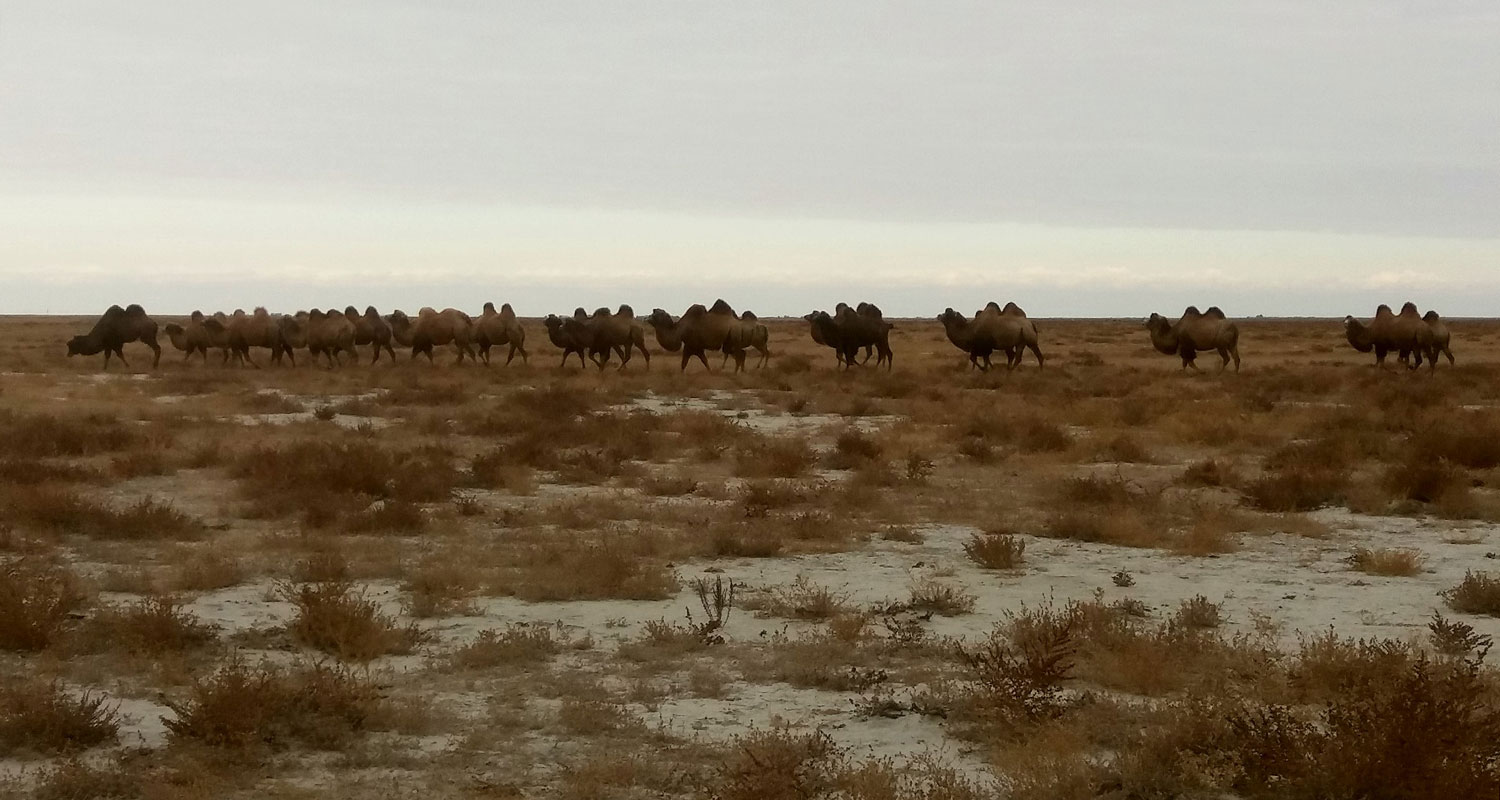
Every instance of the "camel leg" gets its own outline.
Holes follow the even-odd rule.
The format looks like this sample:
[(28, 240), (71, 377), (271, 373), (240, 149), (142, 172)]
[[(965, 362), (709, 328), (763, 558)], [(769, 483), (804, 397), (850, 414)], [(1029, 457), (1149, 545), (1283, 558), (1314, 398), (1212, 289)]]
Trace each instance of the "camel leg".
[(686, 347), (684, 346), (681, 357), (680, 371), (685, 372), (687, 366), (691, 356)]
[(706, 371), (712, 372), (712, 370), (708, 362), (707, 363), (706, 355), (703, 351), (699, 351), (696, 355), (697, 357), (704, 366)]
[(103, 368), (106, 372), (108, 369), (110, 360), (112, 353), (110, 348), (106, 347), (104, 350), (104, 366)]
[(1044, 368), (1045, 359), (1040, 349), (1038, 344), (1028, 344), (1027, 347), (1034, 355), (1038, 363), (1039, 370), (1040, 369)]
[(770, 352), (768, 347), (762, 346), (757, 348), (760, 354), (760, 358), (756, 369), (761, 369), (766, 366), (770, 357)]
[(152, 366), (153, 370), (158, 367), (162, 352), (161, 348), (154, 340), (145, 342), (153, 351), (154, 356)]
[(1221, 358), (1221, 365), (1218, 372), (1222, 374), (1226, 369), (1230, 360), (1230, 357), (1228, 349), (1223, 347), (1216, 349)]

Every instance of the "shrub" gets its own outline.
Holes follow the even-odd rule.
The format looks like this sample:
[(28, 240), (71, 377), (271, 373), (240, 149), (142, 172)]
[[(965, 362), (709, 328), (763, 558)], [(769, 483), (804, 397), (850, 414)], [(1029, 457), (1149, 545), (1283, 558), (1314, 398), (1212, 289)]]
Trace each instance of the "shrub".
[(819, 731), (798, 735), (783, 728), (769, 731), (756, 730), (735, 740), (729, 753), (721, 763), (716, 778), (717, 800), (800, 800), (804, 798), (832, 797), (836, 786), (836, 774), (845, 762), (845, 754), (826, 733)]
[(328, 582), (319, 584), (283, 585), (281, 595), (296, 606), (296, 615), (287, 627), (293, 638), (302, 643), (347, 660), (368, 661), (383, 655), (408, 653), (428, 637), (414, 623), (401, 626), (392, 618), (380, 612), (375, 603), (345, 582)]
[(297, 744), (319, 749), (334, 749), (353, 735), (369, 729), (382, 704), (377, 687), (347, 669), (320, 665), (281, 669), (268, 665), (250, 668), (236, 658), (208, 677), (194, 681), (186, 700), (166, 703), (176, 717), (163, 719), (171, 744), (191, 743), (229, 750), (263, 748), (278, 750)]
[(83, 605), (85, 598), (71, 572), (59, 566), (22, 558), (0, 567), (0, 650), (34, 651), (44, 649), (60, 635), (70, 614)]
[(1285, 469), (1270, 473), (1245, 486), (1244, 493), (1254, 506), (1263, 510), (1275, 512), (1305, 512), (1342, 502), (1348, 483), (1347, 476), (1336, 467), (1320, 466)]
[(982, 643), (972, 648), (961, 648), (959, 653), (976, 688), (972, 699), (979, 713), (986, 716), (998, 715), (998, 721), (1010, 725), (1022, 722), (1034, 722), (1060, 716), (1064, 709), (1062, 688), (1072, 669), (1075, 650), (1072, 620), (1059, 620), (1059, 624), (1027, 627), (1027, 635), (1016, 638), (1006, 637), (997, 629)]
[(50, 487), (36, 487), (23, 492), (8, 492), (3, 497), (11, 516), (17, 523), (41, 530), (49, 530), (113, 540), (139, 540), (165, 538), (190, 539), (200, 535), (204, 528), (201, 522), (169, 505), (147, 497), (120, 511), (86, 499), (73, 490)]
[(136, 428), (128, 425), (115, 417), (98, 414), (25, 414), (0, 409), (0, 441), (5, 441), (7, 454), (12, 457), (67, 457), (86, 456), (128, 449), (144, 442), (146, 437)]
[(1232, 469), (1224, 462), (1214, 459), (1208, 459), (1190, 464), (1185, 470), (1179, 481), (1185, 485), (1216, 487), (1230, 485), (1234, 480)]
[(1420, 551), (1413, 549), (1372, 549), (1360, 548), (1345, 560), (1355, 570), (1371, 575), (1409, 577), (1420, 573), (1424, 568), (1426, 559)]
[(981, 566), (989, 569), (1006, 570), (1018, 568), (1024, 560), (1026, 542), (1017, 536), (997, 530), (973, 534), (963, 546), (965, 551), (970, 558)]
[(768, 598), (758, 606), (763, 615), (799, 619), (822, 620), (831, 618), (849, 610), (848, 596), (812, 582), (805, 576), (799, 575), (791, 585), (777, 587), (770, 592)]
[(1437, 503), (1452, 492), (1463, 488), (1463, 473), (1446, 459), (1436, 459), (1415, 455), (1386, 468), (1383, 479), (1384, 488), (1396, 497), (1422, 503)]
[(364, 510), (347, 518), (343, 526), (348, 533), (386, 533), (400, 535), (415, 535), (425, 529), (428, 520), (421, 507), (409, 501), (397, 498), (391, 498), (376, 502)]
[(857, 428), (849, 427), (840, 432), (836, 438), (834, 448), (825, 458), (825, 465), (832, 469), (848, 470), (877, 459), (881, 457), (883, 449), (880, 443)]
[(1468, 571), (1462, 581), (1456, 586), (1441, 593), (1449, 607), (1458, 612), (1500, 616), (1500, 579), (1486, 572), (1478, 572)]
[(1172, 619), (1171, 624), (1185, 630), (1200, 630), (1218, 628), (1224, 620), (1220, 605), (1209, 600), (1204, 595), (1197, 595), (1182, 602)]
[(108, 705), (105, 696), (86, 691), (76, 694), (68, 692), (57, 682), (19, 681), (0, 688), (0, 756), (24, 749), (45, 753), (74, 752), (115, 740), (118, 730), (119, 718), (115, 708)]
[(502, 665), (533, 664), (548, 661), (558, 652), (559, 646), (548, 627), (512, 624), (502, 631), (488, 629), (482, 630), (474, 641), (456, 650), (450, 657), (451, 664), (458, 669), (487, 669)]
[(754, 443), (742, 446), (736, 450), (736, 476), (748, 477), (795, 478), (805, 473), (817, 460), (816, 454), (804, 439), (796, 437), (764, 437)]
[(134, 604), (123, 608), (111, 608), (100, 613), (90, 623), (90, 634), (95, 644), (139, 654), (158, 655), (164, 653), (185, 651), (208, 644), (216, 638), (215, 627), (202, 622), (183, 609), (181, 601), (171, 596), (156, 595), (146, 597)]
[(955, 616), (973, 612), (976, 600), (975, 596), (958, 586), (927, 578), (918, 581), (912, 585), (906, 607), (914, 611), (929, 611), (942, 616)]

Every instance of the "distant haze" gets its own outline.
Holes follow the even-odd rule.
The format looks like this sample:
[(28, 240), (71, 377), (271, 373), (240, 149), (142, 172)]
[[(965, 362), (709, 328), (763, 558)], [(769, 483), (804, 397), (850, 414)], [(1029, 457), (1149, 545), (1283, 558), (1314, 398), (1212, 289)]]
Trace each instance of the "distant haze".
[(523, 316), (629, 302), (640, 312), (723, 298), (767, 316), (868, 299), (903, 317), (1014, 299), (1035, 316), (1137, 316), (1217, 303), (1232, 315), (1345, 315), (1411, 299), (1455, 317), (1500, 315), (1500, 5), (1488, 2), (1122, 2), (1102, 4), (910, 2), (426, 2), (394, 0), (241, 3), (8, 0), (0, 10), (0, 313), (95, 313), (111, 302), (140, 302), (153, 312), (246, 308), (478, 306), (509, 300)]

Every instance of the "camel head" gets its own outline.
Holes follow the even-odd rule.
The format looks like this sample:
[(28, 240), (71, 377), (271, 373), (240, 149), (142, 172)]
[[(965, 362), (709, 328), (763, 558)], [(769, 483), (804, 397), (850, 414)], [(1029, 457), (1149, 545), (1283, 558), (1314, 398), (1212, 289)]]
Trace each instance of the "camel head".
[(87, 337), (83, 336), (74, 336), (68, 342), (68, 356), (71, 357), (75, 355), (89, 354), (85, 352), (88, 345)]
[(163, 331), (175, 347), (180, 350), (187, 350), (188, 345), (185, 334), (185, 330), (182, 326), (172, 323), (164, 326)]
[(962, 314), (949, 306), (937, 319), (946, 327), (961, 325), (967, 321)]
[(1157, 313), (1152, 313), (1150, 317), (1145, 323), (1146, 329), (1158, 333), (1165, 333), (1170, 329), (1171, 325), (1169, 320)]
[(549, 314), (543, 321), (544, 326), (550, 331), (554, 331), (561, 328), (563, 321), (557, 314)]
[(655, 308), (645, 321), (653, 327), (662, 328), (670, 328), (675, 324), (668, 312), (660, 308)]

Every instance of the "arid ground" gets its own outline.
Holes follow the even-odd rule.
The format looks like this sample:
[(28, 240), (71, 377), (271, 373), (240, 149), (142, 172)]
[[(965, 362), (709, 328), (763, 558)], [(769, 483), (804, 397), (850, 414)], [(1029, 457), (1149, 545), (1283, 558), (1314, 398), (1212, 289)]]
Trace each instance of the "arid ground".
[(0, 794), (46, 798), (722, 797), (727, 798), (1478, 797), (1500, 792), (1500, 681), (1486, 659), (1500, 601), (1500, 321), (1451, 320), (1457, 366), (1380, 371), (1346, 344), (1338, 320), (1239, 320), (1243, 371), (1191, 373), (1151, 348), (1141, 320), (1037, 320), (1048, 366), (975, 373), (933, 320), (899, 320), (892, 337), (896, 368), (840, 370), (799, 321), (769, 321), (774, 356), (765, 370), (680, 373), (671, 353), (624, 370), (562, 369), (539, 323), (527, 319), (531, 364), (481, 366), (415, 362), (236, 370), (166, 352), (157, 371), (141, 344), (125, 346), (132, 369), (65, 355), (64, 341), (92, 319), (11, 317), (0, 323)]

